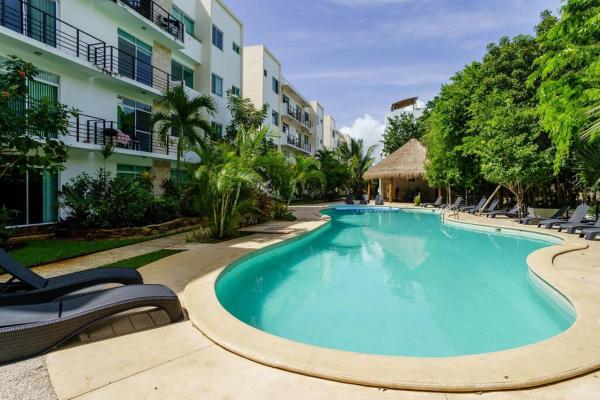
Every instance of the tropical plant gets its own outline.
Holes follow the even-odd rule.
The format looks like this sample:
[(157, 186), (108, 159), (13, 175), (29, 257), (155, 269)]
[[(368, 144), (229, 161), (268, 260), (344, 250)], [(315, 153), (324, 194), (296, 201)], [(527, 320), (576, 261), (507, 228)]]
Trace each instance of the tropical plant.
[(363, 175), (373, 164), (375, 160), (374, 155), (377, 146), (373, 145), (365, 150), (365, 147), (362, 139), (357, 140), (352, 138), (349, 142), (344, 142), (339, 145), (336, 150), (341, 161), (349, 167), (350, 173), (350, 185), (353, 189), (355, 195), (361, 195), (363, 191)]
[(39, 72), (35, 66), (12, 55), (0, 68), (0, 179), (6, 175), (39, 169), (43, 169), (55, 172), (61, 170), (67, 157), (67, 147), (57, 137), (67, 134), (69, 117), (77, 115), (78, 111), (59, 103), (52, 102), (46, 98), (38, 99), (29, 99), (28, 81), (35, 79)]
[(232, 117), (231, 121), (226, 128), (226, 139), (231, 142), (236, 139), (240, 128), (242, 127), (247, 130), (259, 130), (263, 125), (268, 113), (268, 107), (265, 103), (260, 110), (255, 107), (251, 100), (231, 93), (228, 93), (228, 108)]
[(114, 153), (115, 149), (115, 145), (112, 143), (108, 141), (106, 141), (103, 145), (99, 146), (99, 147), (98, 151), (103, 158), (104, 162), (104, 169), (106, 169), (106, 162)]
[(287, 207), (289, 207), (293, 196), (303, 193), (308, 183), (316, 181), (322, 186), (326, 183), (326, 177), (319, 169), (319, 165), (318, 160), (312, 157), (308, 157), (297, 153), (295, 156), (294, 162), (290, 164), (291, 175), (288, 183), (289, 187), (288, 191), (289, 195), (287, 202)]
[(185, 152), (196, 146), (206, 147), (214, 133), (207, 115), (212, 115), (216, 109), (212, 97), (208, 95), (202, 95), (191, 99), (183, 86), (176, 86), (167, 92), (159, 102), (159, 107), (163, 110), (152, 115), (151, 122), (152, 128), (157, 127), (159, 136), (164, 144), (169, 146), (171, 140), (170, 136), (177, 136), (177, 158), (176, 165), (177, 177), (176, 181), (179, 186), (181, 182), (181, 160)]
[(391, 154), (405, 144), (411, 139), (419, 139), (422, 135), (422, 129), (417, 119), (410, 113), (402, 113), (401, 115), (388, 118), (387, 123), (382, 142), (383, 146), (383, 154), (387, 155)]
[(350, 179), (350, 171), (346, 164), (342, 163), (338, 158), (335, 152), (327, 149), (317, 151), (316, 157), (319, 162), (319, 167), (322, 174), (326, 177), (326, 181), (323, 187), (323, 195), (326, 200), (332, 201), (340, 197), (348, 187), (348, 182)]
[[(600, 3), (596, 0), (566, 0), (561, 10), (560, 20), (553, 24), (541, 24), (542, 30), (538, 29), (539, 43), (543, 50), (536, 61), (537, 69), (530, 77), (529, 82), (533, 86), (540, 82), (537, 91), (539, 99), (539, 110), (542, 124), (549, 133), (552, 140), (557, 149), (555, 161), (555, 172), (569, 159), (571, 149), (579, 134), (589, 127), (598, 116), (589, 111), (600, 104), (600, 48), (598, 42), (600, 35)], [(598, 125), (588, 133), (597, 136)]]

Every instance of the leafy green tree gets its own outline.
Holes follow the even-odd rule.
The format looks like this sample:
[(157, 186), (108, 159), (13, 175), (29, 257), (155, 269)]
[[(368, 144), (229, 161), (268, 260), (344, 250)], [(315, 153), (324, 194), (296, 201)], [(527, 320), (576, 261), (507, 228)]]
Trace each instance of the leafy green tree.
[[(562, 8), (559, 22), (552, 24), (541, 24), (538, 28), (539, 41), (542, 51), (536, 60), (537, 70), (532, 73), (529, 82), (531, 86), (541, 83), (537, 89), (539, 100), (539, 110), (542, 125), (548, 131), (557, 150), (554, 167), (556, 173), (565, 163), (569, 157), (572, 146), (577, 140), (578, 136), (598, 117), (591, 112), (593, 107), (597, 107), (600, 102), (600, 48), (598, 44), (600, 36), (600, 2), (596, 0), (567, 0)], [(593, 129), (589, 133), (596, 137), (598, 131)]]
[(474, 62), (452, 77), (449, 84), (443, 85), (439, 95), (427, 105), (427, 112), (423, 121), (425, 133), (423, 139), (427, 149), (426, 177), (429, 183), (433, 187), (441, 188), (451, 186), (456, 186), (460, 189), (473, 189), (481, 180), (481, 175), (478, 159), (470, 154), (466, 154), (463, 148), (465, 138), (473, 135), (468, 128), (468, 124), (472, 116), (470, 109), (473, 101), (473, 94), (481, 83), (481, 63)]
[(228, 108), (230, 111), (232, 117), (231, 121), (226, 128), (226, 139), (232, 142), (237, 138), (240, 127), (242, 127), (247, 130), (259, 130), (262, 126), (268, 114), (268, 105), (263, 105), (262, 109), (257, 109), (250, 99), (241, 97), (230, 93), (228, 96)]
[(374, 153), (376, 149), (376, 145), (371, 146), (365, 150), (364, 143), (362, 139), (357, 140), (352, 138), (349, 142), (344, 142), (337, 147), (336, 151), (340, 160), (348, 166), (350, 171), (350, 185), (353, 189), (355, 195), (362, 195), (364, 183), (363, 176), (366, 171), (371, 168), (375, 160)]
[(348, 187), (348, 183), (350, 179), (350, 171), (348, 167), (338, 159), (335, 152), (327, 149), (317, 151), (316, 157), (319, 163), (321, 173), (326, 177), (326, 181), (323, 187), (323, 193), (326, 200), (332, 201), (340, 197), (343, 192)]
[(384, 155), (388, 155), (391, 154), (405, 144), (411, 139), (419, 139), (422, 135), (422, 127), (412, 113), (404, 113), (400, 115), (388, 118), (386, 129), (384, 133), (382, 142)]
[(317, 180), (321, 185), (325, 185), (326, 177), (319, 169), (318, 159), (313, 157), (309, 157), (296, 153), (294, 162), (290, 166), (291, 175), (288, 183), (289, 187), (288, 191), (289, 195), (287, 203), (287, 208), (290, 205), (293, 195), (303, 193), (308, 183)]
[(158, 106), (163, 110), (152, 114), (151, 125), (158, 128), (158, 134), (164, 144), (169, 145), (170, 135), (177, 134), (177, 160), (176, 164), (177, 176), (177, 185), (181, 185), (181, 160), (185, 152), (195, 146), (206, 146), (210, 141), (213, 131), (208, 115), (212, 115), (216, 109), (212, 96), (204, 95), (191, 99), (185, 90), (183, 86), (177, 86), (165, 93)]
[(467, 122), (472, 135), (464, 140), (466, 153), (479, 156), (482, 174), (486, 180), (505, 186), (516, 196), (519, 205), (523, 208), (525, 193), (534, 186), (548, 181), (552, 171), (552, 160), (554, 151), (547, 134), (542, 128), (537, 114), (536, 86), (523, 85), (534, 70), (534, 62), (541, 52), (539, 46), (532, 36), (520, 35), (512, 39), (502, 38), (498, 44), (490, 44), (481, 66), (481, 83), (474, 92), (472, 104), (468, 107), (473, 117)]
[[(54, 103), (46, 98), (34, 100), (28, 97), (28, 80), (34, 80), (39, 72), (35, 66), (11, 55), (9, 60), (4, 63), (0, 69), (0, 179), (9, 174), (22, 173), (39, 168), (55, 172), (63, 169), (63, 165), (67, 158), (67, 146), (57, 138), (68, 133), (68, 121), (70, 117), (77, 115), (77, 110), (58, 103)], [(26, 102), (30, 103), (25, 107)]]

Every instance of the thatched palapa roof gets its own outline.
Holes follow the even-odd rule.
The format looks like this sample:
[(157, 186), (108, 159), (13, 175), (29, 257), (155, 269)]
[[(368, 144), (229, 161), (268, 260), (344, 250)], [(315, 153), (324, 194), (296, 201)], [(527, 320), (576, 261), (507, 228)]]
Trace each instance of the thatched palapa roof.
[(365, 180), (397, 178), (406, 179), (419, 178), (425, 176), (426, 148), (416, 139), (411, 139), (404, 145), (365, 173), (363, 177)]

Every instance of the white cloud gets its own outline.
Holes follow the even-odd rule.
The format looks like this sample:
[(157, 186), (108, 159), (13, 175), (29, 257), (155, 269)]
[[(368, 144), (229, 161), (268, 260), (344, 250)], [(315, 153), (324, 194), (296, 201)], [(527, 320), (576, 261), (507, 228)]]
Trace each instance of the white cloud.
[(350, 135), (353, 139), (362, 139), (366, 148), (372, 145), (377, 145), (377, 149), (375, 153), (377, 160), (379, 160), (381, 151), (381, 140), (385, 129), (385, 125), (368, 114), (366, 114), (362, 117), (356, 119), (351, 127), (345, 126), (340, 129), (342, 133)]

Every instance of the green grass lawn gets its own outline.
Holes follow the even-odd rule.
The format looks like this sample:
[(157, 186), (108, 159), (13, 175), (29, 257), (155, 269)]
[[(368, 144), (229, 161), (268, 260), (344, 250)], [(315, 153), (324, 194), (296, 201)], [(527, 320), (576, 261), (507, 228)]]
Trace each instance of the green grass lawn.
[(173, 250), (163, 249), (150, 253), (138, 256), (123, 260), (110, 264), (102, 266), (101, 268), (117, 267), (124, 268), (137, 269), (166, 257), (182, 252), (182, 250)]

